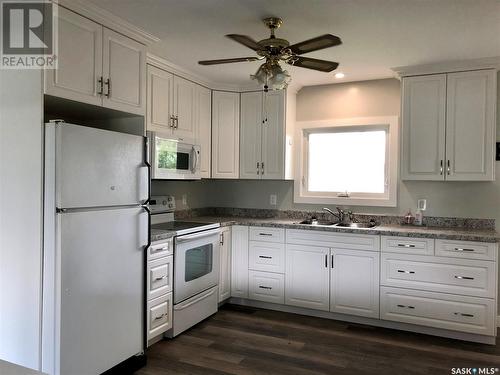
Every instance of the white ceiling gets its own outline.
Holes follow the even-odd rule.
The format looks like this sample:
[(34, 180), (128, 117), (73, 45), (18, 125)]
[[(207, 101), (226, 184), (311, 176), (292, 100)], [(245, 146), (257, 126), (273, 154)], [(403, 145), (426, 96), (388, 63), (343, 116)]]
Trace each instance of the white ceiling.
[(334, 79), (334, 73), (322, 73), (295, 67), (289, 67), (294, 84), (300, 86), (325, 84), (343, 81), (369, 80), (394, 76), (391, 67), (487, 57), (500, 56), (500, 0), (91, 0), (97, 5), (148, 31), (162, 40), (149, 48), (152, 52), (208, 80), (224, 84), (248, 85), (252, 83), (249, 76), (257, 70), (259, 62), (231, 64), (216, 66), (199, 66), (197, 60), (253, 56), (253, 51), (223, 36), (232, 33), (248, 35), (258, 40), (268, 37), (268, 31), (261, 22), (262, 17), (279, 16), (284, 20), (284, 25), (278, 30), (277, 35), (294, 43), (327, 33), (339, 36), (344, 41), (341, 46), (310, 53), (305, 56), (336, 61), (340, 63), (338, 70), (346, 74), (343, 80)]

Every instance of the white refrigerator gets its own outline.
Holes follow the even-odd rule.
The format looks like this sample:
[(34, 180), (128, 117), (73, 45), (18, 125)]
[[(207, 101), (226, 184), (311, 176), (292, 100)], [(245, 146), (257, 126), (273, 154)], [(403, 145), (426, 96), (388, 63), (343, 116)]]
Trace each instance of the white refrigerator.
[(149, 245), (149, 211), (143, 207), (150, 195), (149, 168), (147, 163), (144, 137), (65, 123), (49, 123), (45, 125), (44, 224), (42, 343), (42, 371), (48, 374), (61, 375), (99, 374), (144, 351), (145, 250)]

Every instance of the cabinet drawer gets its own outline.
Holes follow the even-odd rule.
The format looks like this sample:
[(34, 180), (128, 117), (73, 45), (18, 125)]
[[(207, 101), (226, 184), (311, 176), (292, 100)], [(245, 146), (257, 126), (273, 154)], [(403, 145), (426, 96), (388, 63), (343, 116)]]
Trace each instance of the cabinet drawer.
[(429, 255), (434, 255), (434, 239), (421, 238), (401, 237), (385, 236), (381, 236), (381, 248), (382, 252), (392, 252), (412, 254)]
[(488, 243), (465, 241), (441, 240), (436, 240), (436, 255), (447, 257), (454, 257), (468, 259), (478, 259), (495, 261), (496, 258), (497, 246), (495, 243)]
[(172, 326), (172, 292), (163, 296), (148, 302), (148, 317), (147, 321), (148, 327), (148, 340), (149, 340), (169, 330)]
[(494, 300), (483, 298), (468, 297), (437, 293), (382, 287), (380, 295), (381, 310), (380, 314), (382, 319), (420, 325), (463, 332), (495, 336), (495, 313)]
[(285, 231), (283, 228), (261, 227), (249, 227), (249, 239), (252, 241), (264, 241), (269, 242), (284, 243), (285, 239)]
[(148, 260), (152, 260), (167, 256), (173, 255), (173, 238), (170, 239), (154, 242), (152, 244), (148, 249), (148, 254), (147, 252), (148, 258), (147, 256)]
[(158, 259), (148, 262), (147, 269), (148, 300), (154, 299), (172, 291), (173, 281), (173, 256), (169, 256), (162, 258)]
[(486, 261), (443, 258), (439, 257), (383, 253), (382, 257), (381, 270), (381, 285), (441, 292), (491, 298), (495, 298), (495, 263)]
[(249, 297), (250, 299), (273, 303), (284, 304), (284, 275), (280, 274), (271, 273), (255, 271), (249, 271)]
[(260, 271), (284, 273), (285, 269), (285, 245), (280, 243), (271, 243), (259, 241), (249, 241), (249, 269)]
[(376, 235), (362, 234), (361, 235), (355, 234), (337, 233), (312, 230), (304, 230), (286, 229), (286, 243), (311, 246), (319, 246), (323, 247), (347, 249), (373, 251), (380, 251), (380, 236)]

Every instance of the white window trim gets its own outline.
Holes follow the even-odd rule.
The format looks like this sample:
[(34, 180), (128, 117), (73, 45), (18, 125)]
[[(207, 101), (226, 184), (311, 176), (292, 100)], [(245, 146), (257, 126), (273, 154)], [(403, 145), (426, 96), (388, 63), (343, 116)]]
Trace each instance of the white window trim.
[[(399, 154), (399, 116), (383, 116), (381, 117), (366, 117), (339, 119), (333, 119), (317, 121), (308, 121), (296, 122), (296, 130), (295, 137), (298, 148), (296, 155), (294, 189), (294, 203), (347, 205), (397, 207), (398, 186)], [(365, 197), (361, 194), (351, 197), (333, 197), (330, 195), (323, 195), (316, 193), (312, 194), (306, 190), (307, 178), (307, 139), (309, 133), (322, 129), (326, 129), (340, 127), (352, 127), (361, 128), (366, 126), (375, 126), (388, 128), (388, 139), (387, 174), (389, 195), (383, 198), (375, 198), (369, 195)]]

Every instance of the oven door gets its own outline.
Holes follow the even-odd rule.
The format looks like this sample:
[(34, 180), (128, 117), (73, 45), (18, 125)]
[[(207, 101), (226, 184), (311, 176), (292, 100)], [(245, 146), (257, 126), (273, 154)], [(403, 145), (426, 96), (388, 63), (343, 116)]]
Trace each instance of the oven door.
[(151, 145), (151, 161), (153, 168), (152, 179), (200, 179), (200, 147), (196, 145), (179, 142), (178, 140), (165, 137), (153, 132), (150, 134), (149, 141)]
[(175, 241), (174, 260), (174, 304), (179, 303), (197, 294), (214, 286), (218, 285), (219, 273), (219, 229), (215, 229), (192, 234), (176, 237)]

